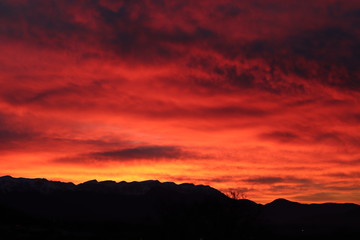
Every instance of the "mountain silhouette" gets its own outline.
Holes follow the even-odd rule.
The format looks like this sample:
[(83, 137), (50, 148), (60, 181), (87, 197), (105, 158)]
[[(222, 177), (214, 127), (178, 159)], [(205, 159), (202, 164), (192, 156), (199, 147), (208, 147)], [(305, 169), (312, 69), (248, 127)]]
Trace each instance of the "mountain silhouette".
[(355, 204), (337, 204), (333, 203), (317, 204), (302, 204), (282, 199), (278, 199), (270, 203), (263, 205), (244, 199), (236, 200), (228, 197), (219, 191), (208, 186), (185, 183), (181, 184), (155, 181), (131, 182), (98, 181), (94, 180), (78, 184), (58, 182), (41, 179), (14, 178), (10, 176), (0, 177), (0, 239), (195, 239), (310, 239), (349, 239), (360, 236), (360, 206)]

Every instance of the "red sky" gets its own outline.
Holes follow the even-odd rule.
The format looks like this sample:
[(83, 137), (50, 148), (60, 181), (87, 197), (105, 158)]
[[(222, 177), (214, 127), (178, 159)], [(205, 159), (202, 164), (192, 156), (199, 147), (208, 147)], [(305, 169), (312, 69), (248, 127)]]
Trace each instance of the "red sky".
[(214, 1), (166, 0), (1, 0), (0, 8), (0, 175), (11, 175), (15, 177), (42, 177), (54, 180), (80, 182), (92, 179), (137, 181), (150, 179), (210, 185), (223, 191), (236, 190), (245, 193), (250, 199), (260, 203), (265, 203), (280, 197), (302, 202), (360, 202), (360, 39), (360, 1), (314, 0), (310, 1), (282, 0)]

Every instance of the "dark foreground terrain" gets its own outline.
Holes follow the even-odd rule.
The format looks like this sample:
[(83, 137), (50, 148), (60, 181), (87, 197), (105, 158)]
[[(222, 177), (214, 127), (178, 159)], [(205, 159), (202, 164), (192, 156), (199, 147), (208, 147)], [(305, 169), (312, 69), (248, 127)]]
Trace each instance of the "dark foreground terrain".
[(133, 182), (132, 183), (107, 181), (103, 182), (91, 181), (76, 185), (69, 183), (55, 182), (44, 179), (29, 179), (6, 177), (0, 177), (0, 239), (122, 239), (126, 240), (167, 239), (203, 240), (212, 239), (360, 239), (360, 206), (353, 204), (301, 204), (281, 199), (276, 200), (266, 205), (260, 205), (248, 200), (235, 200), (229, 198), (217, 190), (207, 186), (197, 186), (190, 184), (161, 183), (157, 181)]

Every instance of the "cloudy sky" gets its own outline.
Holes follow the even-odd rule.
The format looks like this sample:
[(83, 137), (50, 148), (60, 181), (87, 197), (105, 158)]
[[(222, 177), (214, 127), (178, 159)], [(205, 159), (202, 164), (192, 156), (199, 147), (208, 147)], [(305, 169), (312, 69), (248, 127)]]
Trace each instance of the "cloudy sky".
[(0, 0), (0, 175), (11, 175), (15, 177), (42, 177), (54, 180), (80, 182), (92, 179), (137, 181), (150, 179), (210, 185), (224, 191), (234, 190), (245, 193), (247, 197), (262, 204), (280, 197), (302, 202), (360, 202), (360, 2), (356, 0), (313, 0), (309, 1), (287, 0), (86, 0)]

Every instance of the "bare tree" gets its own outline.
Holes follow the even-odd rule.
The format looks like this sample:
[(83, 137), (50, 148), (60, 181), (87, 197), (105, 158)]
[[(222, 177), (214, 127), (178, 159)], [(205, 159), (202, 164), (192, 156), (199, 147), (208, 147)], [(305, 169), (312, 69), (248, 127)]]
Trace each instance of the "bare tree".
[(236, 190), (231, 190), (226, 194), (229, 198), (237, 200), (242, 199), (247, 199), (247, 194), (245, 192)]

